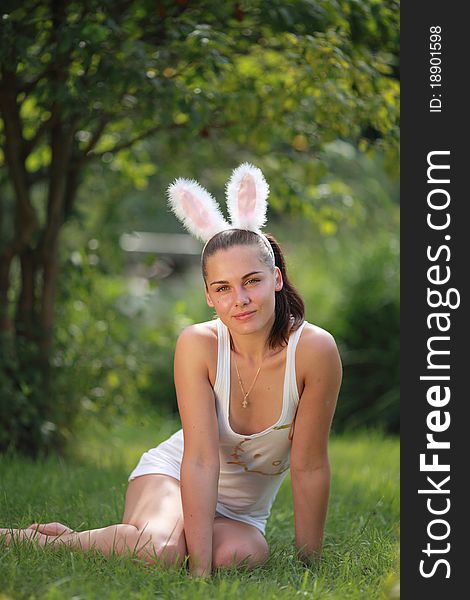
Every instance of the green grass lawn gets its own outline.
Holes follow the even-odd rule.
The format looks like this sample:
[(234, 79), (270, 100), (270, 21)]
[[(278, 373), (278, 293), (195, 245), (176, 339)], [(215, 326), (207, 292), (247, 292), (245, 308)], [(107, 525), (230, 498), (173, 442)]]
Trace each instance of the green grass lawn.
[[(153, 599), (157, 598), (194, 599), (274, 599), (308, 598), (336, 600), (398, 598), (399, 478), (399, 441), (374, 432), (331, 437), (330, 456), (333, 476), (323, 558), (320, 564), (308, 569), (295, 559), (293, 517), (290, 480), (287, 476), (276, 498), (266, 532), (271, 556), (266, 564), (253, 570), (233, 569), (218, 572), (209, 580), (190, 580), (183, 569), (167, 570), (146, 567), (139, 561), (118, 556), (108, 559), (96, 553), (82, 553), (61, 548), (42, 549), (33, 544), (18, 544), (7, 547), (0, 542), (0, 600), (23, 598), (33, 599), (96, 598)], [(155, 445), (179, 427), (178, 422), (156, 417), (151, 419), (101, 430), (96, 425), (75, 444), (72, 455), (66, 459), (52, 458), (36, 462), (13, 456), (0, 456), (0, 522), (2, 526), (22, 527), (32, 522), (60, 521), (76, 529), (87, 529), (119, 522), (122, 515), (127, 476), (144, 450)]]

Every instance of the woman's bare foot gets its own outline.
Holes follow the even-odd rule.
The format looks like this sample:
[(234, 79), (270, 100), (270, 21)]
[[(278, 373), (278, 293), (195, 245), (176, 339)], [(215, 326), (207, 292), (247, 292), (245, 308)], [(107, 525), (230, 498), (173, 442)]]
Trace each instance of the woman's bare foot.
[(33, 529), (45, 535), (51, 536), (55, 536), (62, 535), (67, 533), (71, 533), (74, 531), (67, 526), (61, 523), (55, 522), (50, 522), (52, 523), (40, 524), (35, 523), (30, 525), (27, 529)]
[[(67, 527), (59, 523), (51, 523), (43, 525), (34, 523), (32, 527), (22, 529), (4, 528), (0, 528), (0, 536), (5, 542), (8, 545), (18, 541), (32, 541), (37, 542), (40, 546), (64, 544), (68, 544), (71, 539), (76, 534)], [(50, 526), (49, 533), (44, 533), (38, 528)], [(51, 532), (59, 530), (59, 535)]]

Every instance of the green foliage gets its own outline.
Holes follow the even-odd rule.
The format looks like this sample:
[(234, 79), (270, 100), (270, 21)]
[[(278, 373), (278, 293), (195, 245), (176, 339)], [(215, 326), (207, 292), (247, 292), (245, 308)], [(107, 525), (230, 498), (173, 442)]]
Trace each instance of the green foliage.
[[(337, 141), (325, 147), (323, 159), (328, 168), (327, 172), (316, 186), (305, 186), (319, 210), (315, 218), (305, 222), (289, 221), (284, 217), (278, 225), (280, 239), (285, 241), (287, 262), (291, 278), (301, 293), (306, 303), (307, 320), (324, 328), (333, 334), (339, 346), (344, 368), (343, 382), (333, 425), (336, 430), (366, 426), (378, 426), (388, 431), (397, 432), (399, 420), (399, 252), (399, 212), (397, 183), (386, 175), (383, 156), (372, 159), (357, 152), (349, 145)], [(334, 208), (342, 205), (345, 211), (342, 218), (334, 217)]]
[[(61, 413), (65, 406), (57, 406), (41, 391), (41, 382), (37, 365), (38, 361), (37, 349), (35, 345), (27, 341), (23, 341), (15, 347), (14, 341), (11, 335), (5, 333), (1, 335), (0, 346), (0, 412), (2, 416), (0, 423), (0, 452), (10, 447), (22, 447), (25, 453), (33, 455), (38, 447), (47, 447), (51, 437), (54, 433), (57, 421), (67, 419), (66, 410)], [(21, 366), (24, 364), (29, 365), (26, 369)]]
[[(98, 251), (85, 248), (82, 252), (74, 251), (63, 265), (64, 283), (58, 305), (55, 351), (52, 360), (56, 373), (55, 386), (58, 395), (66, 396), (81, 424), (97, 419), (106, 421), (115, 416), (128, 416), (138, 407), (153, 404), (164, 410), (176, 410), (176, 405), (172, 367), (175, 341), (180, 331), (189, 322), (180, 305), (167, 303), (166, 310), (155, 319), (154, 304), (160, 290), (154, 285), (152, 289), (147, 287), (147, 281), (103, 274)], [(70, 432), (75, 424), (69, 421)]]
[[(32, 142), (26, 163), (27, 170), (40, 176), (51, 165), (51, 143), (46, 134), (54, 119), (65, 118), (72, 130), (78, 168), (94, 154), (125, 173), (139, 164), (132, 154), (120, 155), (118, 150), (131, 148), (131, 142), (153, 132), (174, 132), (174, 144), (185, 143), (195, 135), (230, 138), (234, 143), (260, 155), (273, 150), (295, 154), (310, 153), (338, 137), (382, 144), (393, 153), (398, 137), (398, 2), (391, 0), (385, 3), (323, 0), (316, 3), (303, 0), (279, 6), (260, 0), (242, 6), (237, 2), (160, 2), (158, 10), (145, 0), (130, 2), (93, 0), (84, 7), (82, 2), (66, 2), (63, 7), (27, 0), (20, 5), (7, 3), (3, 10), (0, 59), (17, 77), (24, 137)], [(149, 172), (143, 173), (138, 185), (142, 185)]]
[(98, 250), (86, 247), (64, 254), (61, 267), (63, 285), (59, 289), (53, 350), (50, 363), (50, 390), (42, 389), (36, 344), (22, 342), (16, 350), (12, 338), (5, 335), (0, 347), (3, 353), (0, 357), (0, 406), (2, 417), (0, 428), (0, 449), (21, 448), (26, 453), (34, 456), (38, 451), (63, 450), (77, 428), (85, 427), (94, 420), (105, 422), (116, 416), (124, 417), (145, 405), (153, 405), (170, 412), (176, 410), (172, 365), (176, 338), (183, 327), (191, 322), (186, 313), (184, 302), (174, 302), (171, 298), (161, 301), (159, 291), (156, 286), (143, 297), (135, 281), (103, 273)]
[(334, 422), (335, 430), (363, 426), (382, 426), (387, 432), (399, 432), (399, 339), (400, 333), (398, 272), (399, 264), (397, 242), (387, 239), (378, 242), (367, 252), (355, 255), (356, 263), (344, 282), (343, 297), (338, 307), (339, 313), (338, 336), (344, 368), (344, 378)]

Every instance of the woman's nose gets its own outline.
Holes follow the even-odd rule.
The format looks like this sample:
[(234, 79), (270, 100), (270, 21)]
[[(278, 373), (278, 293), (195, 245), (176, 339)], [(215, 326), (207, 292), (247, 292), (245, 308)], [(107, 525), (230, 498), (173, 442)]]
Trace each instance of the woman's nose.
[(247, 290), (242, 287), (242, 288), (236, 290), (236, 303), (239, 304), (248, 304), (250, 300), (248, 295)]

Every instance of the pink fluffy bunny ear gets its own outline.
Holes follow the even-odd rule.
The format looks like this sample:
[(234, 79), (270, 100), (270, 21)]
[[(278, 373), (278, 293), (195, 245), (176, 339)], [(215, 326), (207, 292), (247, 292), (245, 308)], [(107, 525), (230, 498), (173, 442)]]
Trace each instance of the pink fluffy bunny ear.
[(230, 217), (233, 227), (243, 229), (247, 229), (260, 232), (258, 231), (266, 224), (267, 203), (267, 199), (269, 192), (269, 187), (260, 169), (254, 166), (249, 163), (245, 162), (234, 170), (231, 177), (226, 186), (226, 193), (227, 205)]
[(226, 222), (215, 199), (196, 181), (182, 178), (178, 178), (169, 186), (167, 191), (170, 207), (183, 224), (187, 230), (199, 239), (204, 242), (208, 240), (214, 235), (222, 230), (229, 229), (230, 225)]

